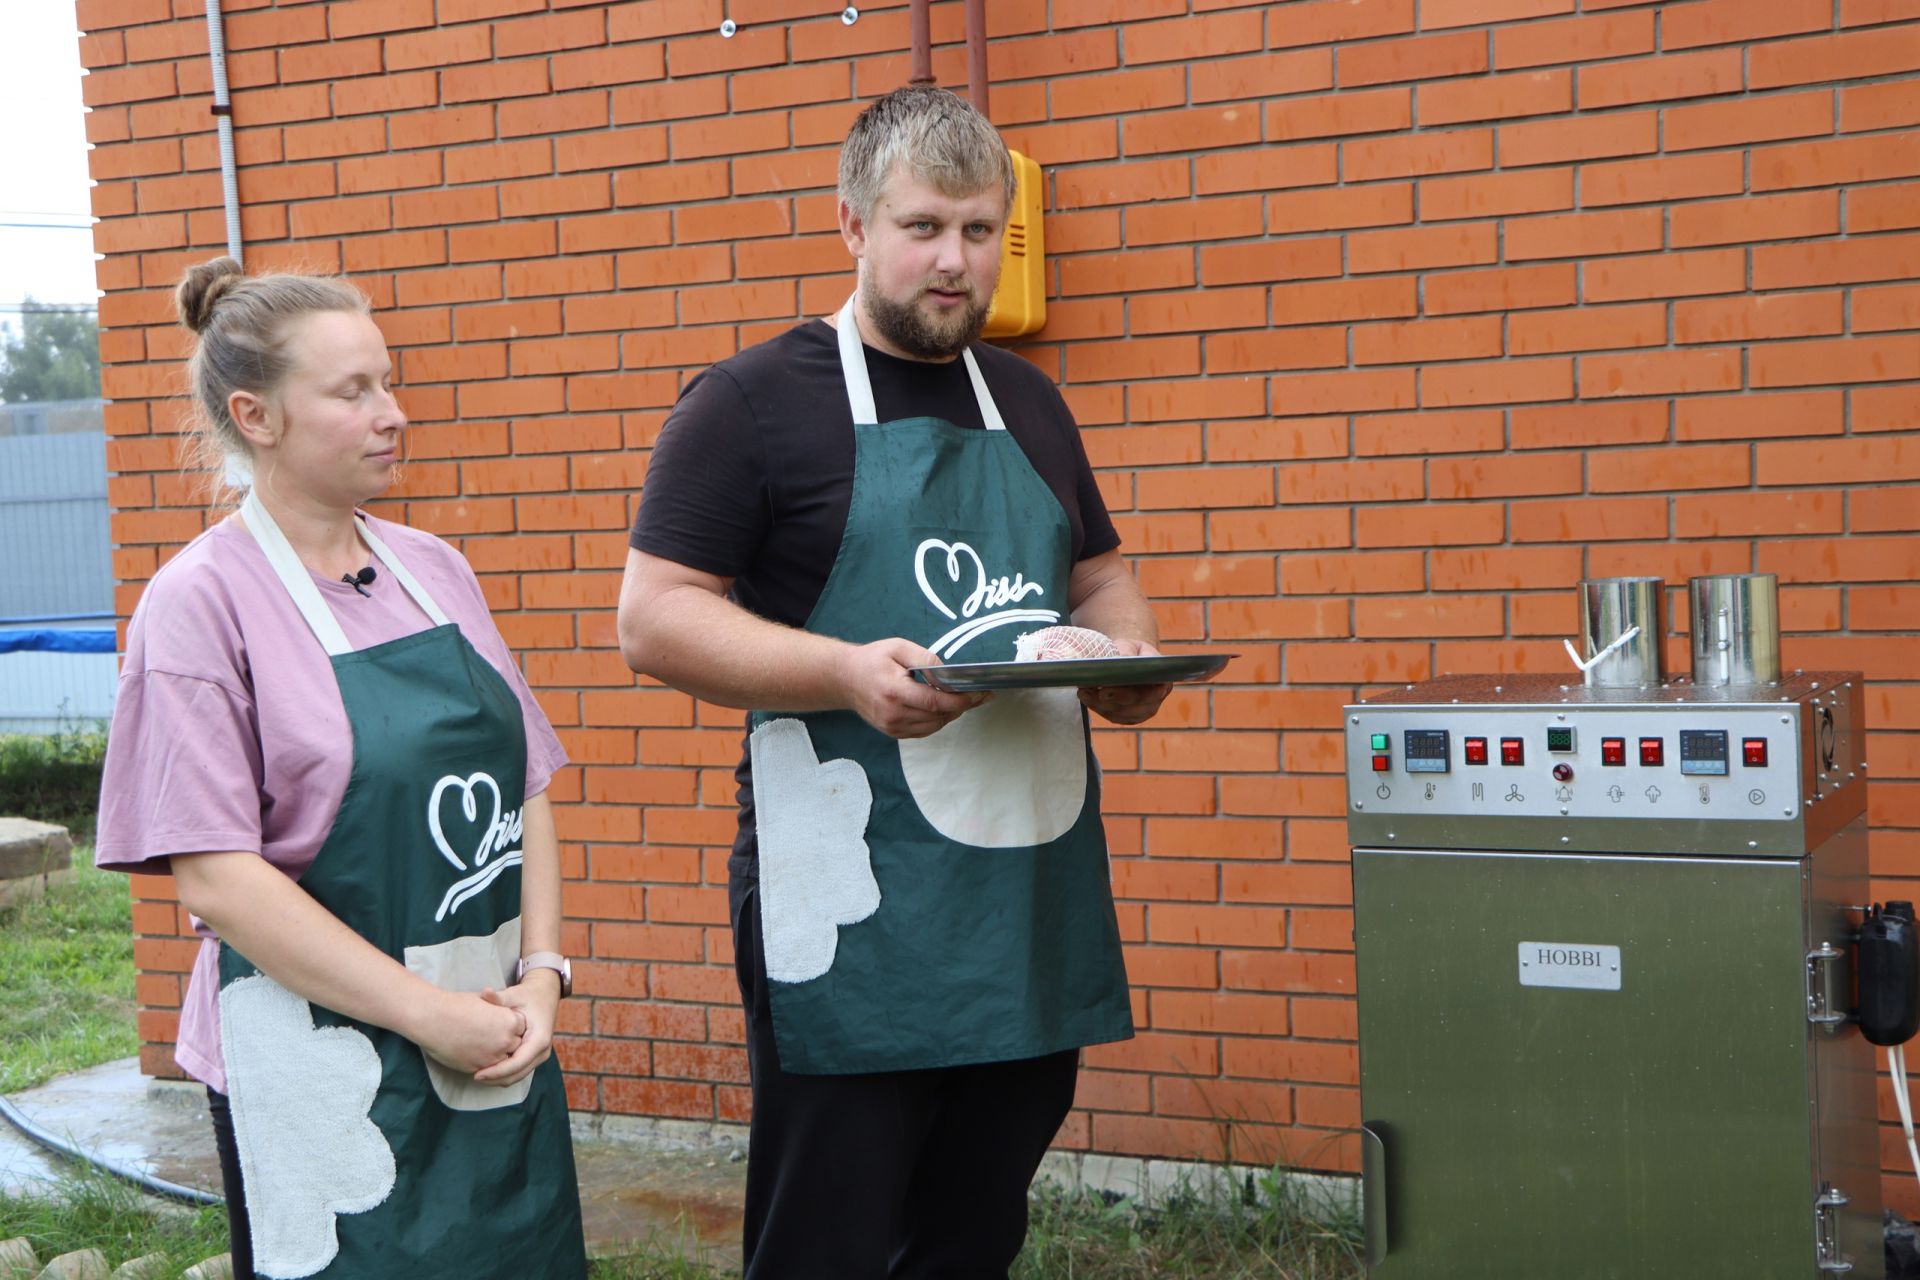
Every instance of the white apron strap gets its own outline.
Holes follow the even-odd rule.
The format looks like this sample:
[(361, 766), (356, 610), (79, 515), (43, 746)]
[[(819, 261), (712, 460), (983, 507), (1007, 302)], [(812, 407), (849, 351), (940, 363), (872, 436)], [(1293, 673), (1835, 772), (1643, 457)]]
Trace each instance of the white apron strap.
[[(850, 297), (836, 316), (838, 349), (853, 420), (857, 423), (879, 423), (878, 415), (855, 316), (855, 297)], [(971, 350), (961, 352), (974, 391), (984, 426), (989, 430), (1006, 430), (1004, 423)]]
[[(245, 526), (260, 547), (301, 614), (329, 657), (352, 652), (353, 648), (311, 576), (254, 490), (250, 489), (240, 509)], [(425, 591), (383, 543), (356, 517), (356, 525), (372, 551), (379, 556), (402, 586), (436, 625), (445, 625), (449, 620)]]

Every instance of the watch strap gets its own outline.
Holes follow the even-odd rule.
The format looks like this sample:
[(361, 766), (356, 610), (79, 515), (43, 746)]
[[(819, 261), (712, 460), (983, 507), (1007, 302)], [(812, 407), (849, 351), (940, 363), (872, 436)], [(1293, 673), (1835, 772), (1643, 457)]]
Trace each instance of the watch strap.
[(563, 998), (570, 996), (572, 984), (570, 962), (566, 957), (554, 952), (534, 952), (520, 957), (516, 967), (515, 982), (522, 980), (528, 971), (534, 969), (550, 969), (560, 976), (561, 994)]

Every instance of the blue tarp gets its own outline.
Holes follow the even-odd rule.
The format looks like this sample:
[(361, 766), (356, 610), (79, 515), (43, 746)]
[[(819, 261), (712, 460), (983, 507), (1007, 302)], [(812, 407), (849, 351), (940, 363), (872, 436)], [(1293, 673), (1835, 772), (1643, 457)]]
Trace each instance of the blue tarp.
[(31, 651), (67, 653), (113, 654), (116, 650), (116, 633), (112, 628), (98, 629), (65, 629), (33, 628), (20, 630), (0, 630), (0, 653)]

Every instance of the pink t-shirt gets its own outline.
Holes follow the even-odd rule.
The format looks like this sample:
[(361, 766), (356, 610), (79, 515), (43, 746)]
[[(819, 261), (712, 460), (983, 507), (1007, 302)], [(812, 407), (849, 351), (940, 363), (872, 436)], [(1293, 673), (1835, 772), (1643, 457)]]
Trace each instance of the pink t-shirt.
[[(98, 867), (165, 873), (171, 854), (252, 850), (297, 880), (321, 849), (349, 780), (351, 731), (329, 659), (251, 534), (227, 519), (185, 546), (149, 583), (131, 621), (106, 755), (95, 858)], [(567, 757), (492, 621), (478, 582), (459, 552), (433, 535), (367, 516), (369, 526), (391, 549), (481, 656), (504, 677), (521, 702), (527, 742), (526, 796), (540, 794)], [(426, 630), (432, 623), (376, 556), (377, 576), (363, 597), (348, 584), (311, 575), (353, 647), (361, 649)], [(182, 1008), (175, 1059), (190, 1075), (224, 1092), (217, 1014), (217, 951), (210, 928), (194, 921), (203, 939)]]

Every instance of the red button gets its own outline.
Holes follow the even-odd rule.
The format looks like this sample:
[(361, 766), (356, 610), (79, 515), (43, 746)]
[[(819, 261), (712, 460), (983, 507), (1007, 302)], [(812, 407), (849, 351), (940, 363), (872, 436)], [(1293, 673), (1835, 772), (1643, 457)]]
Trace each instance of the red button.
[(1501, 738), (1501, 755), (1503, 765), (1520, 765), (1524, 763), (1524, 751), (1523, 740), (1519, 738)]
[(1376, 772), (1387, 772), (1390, 768), (1390, 756), (1386, 754), (1374, 754), (1372, 758), (1372, 769)]
[(1471, 765), (1486, 765), (1488, 761), (1488, 739), (1481, 737), (1469, 737), (1464, 740), (1465, 762)]
[(1625, 766), (1625, 743), (1623, 738), (1603, 738), (1601, 744), (1602, 762), (1604, 766)]
[(1664, 762), (1664, 749), (1663, 738), (1652, 737), (1639, 740), (1640, 762), (1643, 766), (1662, 766)]
[(1744, 765), (1750, 767), (1765, 767), (1768, 761), (1767, 740), (1763, 738), (1745, 738), (1742, 744)]

